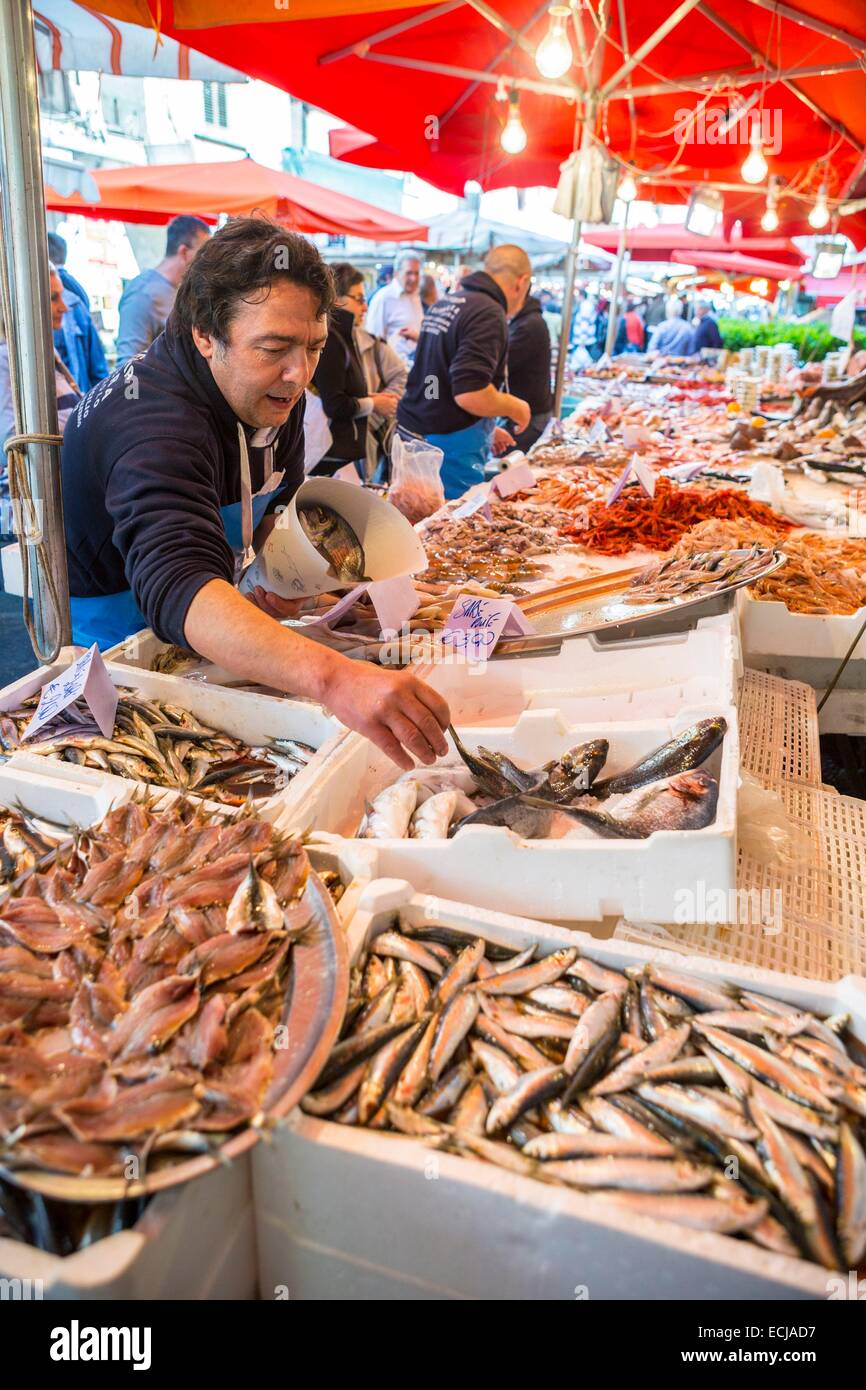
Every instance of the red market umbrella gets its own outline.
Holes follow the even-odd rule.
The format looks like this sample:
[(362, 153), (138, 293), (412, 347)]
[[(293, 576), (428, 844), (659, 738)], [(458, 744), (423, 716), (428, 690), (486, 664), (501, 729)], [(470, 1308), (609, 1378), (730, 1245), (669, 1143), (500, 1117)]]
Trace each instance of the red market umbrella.
[(64, 198), (46, 188), (46, 207), (52, 211), (77, 212), (88, 216), (132, 222), (165, 223), (178, 214), (189, 213), (215, 223), (219, 214), (246, 215), (260, 211), (295, 230), (307, 233), (346, 234), (379, 241), (426, 241), (426, 226), (287, 173), (262, 166), (250, 159), (215, 163), (137, 166), (91, 172), (101, 197), (89, 204), (76, 195)]
[[(744, 186), (739, 172), (748, 149), (746, 125), (721, 130), (721, 120), (739, 94), (763, 117), (767, 163), (784, 188), (779, 210), (784, 223), (789, 188), (804, 194), (808, 208), (825, 180), (831, 202), (853, 196), (862, 178), (866, 131), (866, 83), (860, 62), (866, 50), (866, 7), (858, 0), (727, 0), (682, 0), (673, 10), (667, 0), (648, 0), (640, 7), (608, 4), (606, 26), (598, 33), (588, 17), (600, 15), (591, 0), (581, 4), (586, 66), (577, 55), (571, 69), (555, 82), (540, 77), (533, 52), (548, 28), (547, 5), (527, 0), (475, 0), (394, 6), (341, 0), (314, 7), (300, 0), (279, 11), (266, 0), (100, 0), (98, 9), (128, 20), (134, 13), (176, 39), (362, 126), (373, 139), (350, 154), (355, 163), (408, 169), (459, 195), (470, 178), (487, 188), (552, 184), (574, 143), (575, 117), (588, 90), (596, 97), (592, 138), (654, 177)], [(498, 142), (508, 103), (495, 101), (498, 82), (503, 96), (515, 89), (528, 137), (524, 152), (509, 157)], [(843, 230), (866, 240), (866, 218), (843, 218)], [(678, 201), (686, 195), (674, 186), (664, 197)], [(801, 221), (803, 208), (789, 204)]]
[[(627, 229), (625, 239), (625, 249), (631, 252), (634, 259), (645, 261), (669, 261), (673, 251), (694, 252), (694, 256), (684, 257), (693, 264), (706, 265), (706, 260), (697, 258), (709, 252), (730, 253), (734, 252), (770, 256), (781, 261), (790, 261), (792, 266), (800, 267), (804, 259), (803, 254), (791, 239), (785, 236), (742, 237), (729, 240), (723, 236), (700, 236), (686, 231), (682, 225), (662, 224), (656, 227)], [(620, 229), (615, 226), (583, 230), (582, 241), (614, 253), (619, 246)]]
[(857, 305), (866, 305), (866, 273), (862, 269), (859, 274), (853, 270), (846, 270), (833, 279), (823, 279), (810, 276), (805, 277), (802, 287), (805, 293), (815, 298), (817, 307), (822, 307), (837, 303), (854, 289), (857, 293)]
[(795, 267), (789, 263), (752, 256), (739, 252), (724, 253), (720, 252), (701, 252), (694, 250), (674, 250), (671, 254), (672, 262), (678, 264), (691, 264), (703, 269), (713, 269), (722, 271), (729, 275), (752, 276), (759, 278), (796, 281), (803, 278), (803, 269)]

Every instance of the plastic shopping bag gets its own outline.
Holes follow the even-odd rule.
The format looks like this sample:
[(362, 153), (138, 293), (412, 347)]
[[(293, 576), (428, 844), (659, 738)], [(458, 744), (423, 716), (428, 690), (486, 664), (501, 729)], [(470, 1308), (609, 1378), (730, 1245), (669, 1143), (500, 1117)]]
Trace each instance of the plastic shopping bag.
[(332, 433), (319, 396), (307, 389), (304, 422), (305, 456), (305, 473), (309, 473), (327, 454), (333, 443)]
[(391, 485), (388, 497), (394, 506), (413, 524), (423, 520), (444, 505), (445, 497), (440, 471), (444, 455), (442, 450), (421, 439), (405, 439), (398, 433), (394, 434), (391, 455)]

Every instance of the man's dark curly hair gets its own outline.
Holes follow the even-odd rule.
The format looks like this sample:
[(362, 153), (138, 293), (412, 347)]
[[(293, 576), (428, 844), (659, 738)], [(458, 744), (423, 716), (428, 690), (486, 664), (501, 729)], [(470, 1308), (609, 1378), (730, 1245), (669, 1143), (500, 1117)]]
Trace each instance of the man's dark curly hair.
[(233, 219), (204, 243), (190, 265), (179, 287), (169, 324), (171, 331), (189, 333), (194, 327), (223, 344), (227, 343), (229, 327), (240, 302), (250, 300), (278, 280), (283, 279), (310, 290), (317, 301), (319, 315), (326, 315), (334, 302), (334, 286), (330, 270), (311, 241), (261, 216)]

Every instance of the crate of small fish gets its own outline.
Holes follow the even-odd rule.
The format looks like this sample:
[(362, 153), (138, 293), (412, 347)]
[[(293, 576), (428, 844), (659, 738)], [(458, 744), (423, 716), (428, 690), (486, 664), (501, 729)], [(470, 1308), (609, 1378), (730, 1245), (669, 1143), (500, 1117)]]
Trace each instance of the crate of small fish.
[(111, 737), (104, 736), (83, 700), (71, 705), (32, 737), (26, 736), (44, 685), (66, 669), (60, 663), (27, 676), (0, 692), (0, 739), (6, 774), (32, 780), (38, 776), (39, 760), (44, 760), (48, 787), (53, 773), (63, 766), (57, 798), (61, 804), (71, 768), (85, 785), (108, 787), (121, 794), (129, 782), (238, 807), (251, 798), (263, 807), (298, 777), (305, 783), (313, 780), (312, 764), (320, 748), (324, 759), (342, 736), (342, 726), (315, 703), (290, 700), (278, 701), (250, 693), (207, 686), (152, 672), (136, 672), (109, 665), (109, 675), (120, 693)]
[(343, 1030), (312, 1090), (271, 1146), (254, 1154), (261, 1287), (270, 1287), (290, 1267), (293, 1295), (301, 1298), (690, 1299), (828, 1298), (866, 1261), (866, 988), (855, 976), (830, 985), (589, 936), (414, 893), (408, 883), (372, 883), (350, 930), (350, 996)]
[(304, 821), (286, 828), (312, 830), (315, 842), (337, 836), (374, 843), (378, 875), (408, 879), (420, 891), (446, 894), (476, 905), (559, 922), (600, 920), (610, 915), (661, 922), (696, 920), (704, 900), (699, 885), (713, 890), (713, 901), (730, 901), (735, 886), (738, 743), (736, 711), (683, 710), (673, 718), (571, 726), (556, 709), (524, 711), (512, 726), (451, 729), (451, 752), (434, 767), (398, 775), (389, 759), (366, 741), (350, 735), (327, 763), (302, 807), (293, 803), (290, 816)]

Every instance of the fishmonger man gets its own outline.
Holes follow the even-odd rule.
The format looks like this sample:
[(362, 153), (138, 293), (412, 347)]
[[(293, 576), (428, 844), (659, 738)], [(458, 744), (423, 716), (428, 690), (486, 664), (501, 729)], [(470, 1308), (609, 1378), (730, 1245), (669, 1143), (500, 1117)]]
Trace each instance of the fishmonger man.
[(233, 220), (205, 244), (189, 266), (165, 330), (147, 351), (89, 391), (67, 423), (62, 454), (63, 491), (74, 641), (107, 647), (148, 625), (162, 639), (191, 649), (247, 680), (316, 699), (408, 769), (410, 753), (427, 764), (448, 750), (443, 733), (449, 718), (445, 701), (408, 671), (392, 672), (350, 660), (283, 627), (276, 621), (292, 614), (294, 605), (258, 588), (252, 602), (238, 593), (234, 580), (273, 529), (275, 507), (288, 502), (304, 478), (304, 395), (327, 337), (327, 315), (334, 298), (330, 272), (311, 242), (261, 218)]

